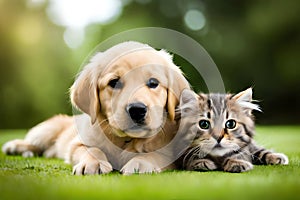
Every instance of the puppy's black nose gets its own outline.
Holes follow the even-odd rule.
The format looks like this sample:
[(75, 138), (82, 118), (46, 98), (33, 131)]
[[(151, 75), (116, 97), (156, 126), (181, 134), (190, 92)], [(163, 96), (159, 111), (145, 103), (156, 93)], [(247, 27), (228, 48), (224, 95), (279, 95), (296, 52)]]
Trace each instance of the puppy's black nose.
[(147, 106), (144, 104), (140, 102), (135, 102), (137, 103), (132, 103), (128, 105), (126, 109), (130, 116), (133, 121), (133, 122), (138, 123), (140, 124), (144, 122), (147, 111)]

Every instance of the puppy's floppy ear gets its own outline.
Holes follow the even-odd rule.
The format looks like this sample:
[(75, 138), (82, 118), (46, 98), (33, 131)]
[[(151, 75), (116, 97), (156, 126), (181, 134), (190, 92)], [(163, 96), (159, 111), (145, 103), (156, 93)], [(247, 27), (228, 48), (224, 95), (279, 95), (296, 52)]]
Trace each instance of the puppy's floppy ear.
[(91, 117), (91, 121), (93, 125), (94, 124), (97, 118), (97, 116), (100, 110), (99, 94), (99, 90), (97, 84), (97, 77), (94, 77), (95, 73), (93, 73), (93, 69), (95, 66), (91, 63), (87, 65), (77, 78), (71, 88), (71, 101), (74, 106), (78, 108), (83, 112), (87, 114)]
[(169, 116), (171, 120), (174, 120), (175, 116), (175, 110), (178, 105), (179, 105), (179, 101), (181, 93), (185, 88), (190, 89), (190, 86), (188, 82), (185, 78), (180, 70), (177, 66), (172, 63), (172, 68), (171, 66), (168, 70), (168, 86), (167, 105)]

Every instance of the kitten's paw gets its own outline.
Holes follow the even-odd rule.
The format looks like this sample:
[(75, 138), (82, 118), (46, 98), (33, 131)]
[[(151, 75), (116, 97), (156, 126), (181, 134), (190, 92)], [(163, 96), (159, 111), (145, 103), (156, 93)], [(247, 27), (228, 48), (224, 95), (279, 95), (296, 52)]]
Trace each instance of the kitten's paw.
[(269, 153), (268, 155), (267, 153), (265, 160), (266, 158), (266, 164), (275, 165), (287, 165), (289, 162), (288, 158), (285, 154), (279, 153)]
[(113, 169), (110, 163), (106, 161), (99, 160), (93, 159), (94, 160), (88, 159), (90, 160), (83, 160), (73, 167), (73, 175), (87, 175), (102, 174), (106, 174), (112, 171)]
[(224, 171), (228, 172), (237, 173), (248, 171), (253, 169), (253, 165), (249, 162), (248, 161), (232, 159), (228, 159), (226, 162), (225, 160)]
[(193, 160), (189, 165), (188, 167), (187, 165), (187, 170), (196, 171), (207, 171), (216, 170), (217, 168), (217, 167), (214, 162), (208, 159), (199, 159), (197, 160)]

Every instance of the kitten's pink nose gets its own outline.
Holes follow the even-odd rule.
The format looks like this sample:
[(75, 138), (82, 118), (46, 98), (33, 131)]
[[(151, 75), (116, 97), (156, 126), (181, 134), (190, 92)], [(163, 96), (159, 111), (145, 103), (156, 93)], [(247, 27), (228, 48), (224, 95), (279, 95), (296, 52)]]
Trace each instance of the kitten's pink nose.
[(217, 132), (220, 134), (213, 134), (213, 137), (217, 140), (217, 144), (218, 142), (219, 144), (224, 137), (225, 135), (225, 131), (223, 128), (222, 130)]

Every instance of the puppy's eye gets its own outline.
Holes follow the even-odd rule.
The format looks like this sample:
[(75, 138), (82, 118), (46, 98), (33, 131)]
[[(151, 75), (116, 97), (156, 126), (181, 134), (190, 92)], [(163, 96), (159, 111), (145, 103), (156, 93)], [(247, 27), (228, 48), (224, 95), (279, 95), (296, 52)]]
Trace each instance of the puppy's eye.
[(150, 78), (146, 84), (148, 87), (153, 89), (157, 87), (159, 85), (159, 81), (155, 78)]
[(118, 89), (122, 88), (123, 85), (122, 84), (119, 78), (114, 79), (110, 80), (108, 84), (111, 88)]
[(199, 126), (201, 129), (205, 129), (205, 130), (210, 128), (210, 122), (207, 120), (200, 120), (199, 122)]
[(232, 119), (231, 119), (227, 121), (226, 120), (225, 127), (225, 128), (230, 129), (234, 129), (236, 126), (236, 121)]

